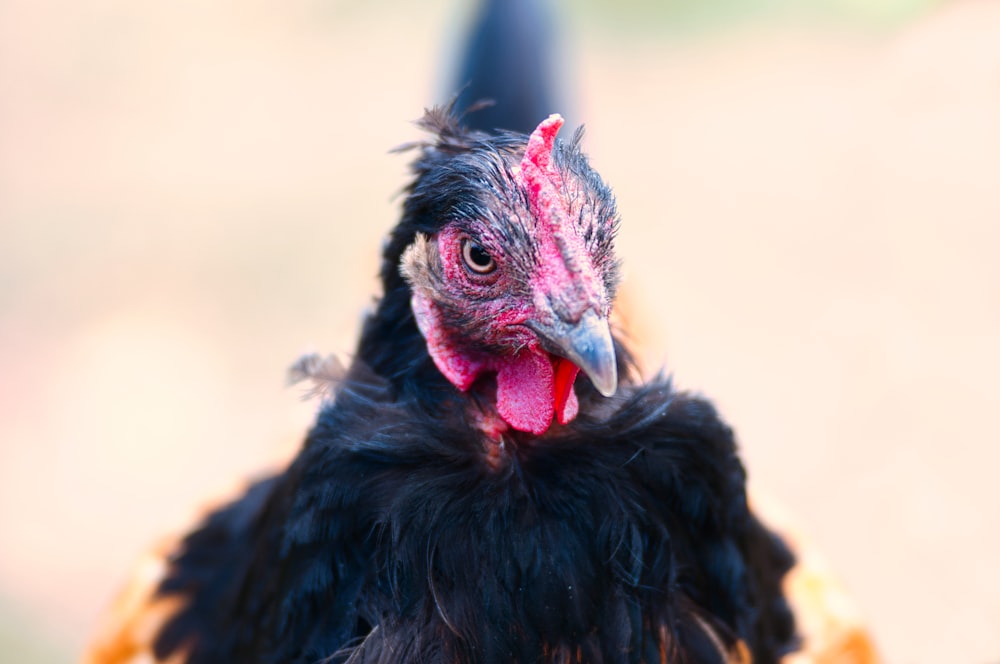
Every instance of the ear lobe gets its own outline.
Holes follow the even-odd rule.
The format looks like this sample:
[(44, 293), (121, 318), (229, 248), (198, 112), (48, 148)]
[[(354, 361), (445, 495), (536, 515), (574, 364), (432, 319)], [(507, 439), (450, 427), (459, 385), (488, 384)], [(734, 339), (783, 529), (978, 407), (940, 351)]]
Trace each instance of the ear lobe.
[(418, 233), (413, 243), (405, 249), (401, 258), (399, 268), (401, 274), (415, 294), (433, 290), (440, 280), (441, 266), (436, 244), (430, 241), (426, 234)]

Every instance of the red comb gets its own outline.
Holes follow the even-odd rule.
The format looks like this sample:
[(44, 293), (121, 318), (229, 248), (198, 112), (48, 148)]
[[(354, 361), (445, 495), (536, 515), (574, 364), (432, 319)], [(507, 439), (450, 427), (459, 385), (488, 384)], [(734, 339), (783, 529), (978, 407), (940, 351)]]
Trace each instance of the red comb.
[(565, 121), (559, 114), (552, 114), (538, 125), (529, 138), (520, 167), (520, 177), (525, 184), (531, 206), (540, 218), (550, 223), (548, 212), (549, 201), (555, 198), (558, 179), (558, 174), (552, 163), (552, 155), (556, 136)]
[(550, 162), (556, 136), (564, 122), (560, 114), (553, 114), (540, 123), (530, 136), (521, 165), (522, 172), (526, 173), (526, 179), (531, 180), (530, 174), (535, 175), (536, 169), (544, 172), (551, 171)]

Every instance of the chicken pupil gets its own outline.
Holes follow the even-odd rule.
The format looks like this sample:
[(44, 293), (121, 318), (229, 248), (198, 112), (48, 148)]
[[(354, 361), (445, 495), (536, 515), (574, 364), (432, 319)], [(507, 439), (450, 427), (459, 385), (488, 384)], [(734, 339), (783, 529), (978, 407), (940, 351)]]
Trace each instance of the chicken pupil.
[(470, 255), (473, 262), (479, 266), (488, 266), (492, 260), (488, 253), (480, 247), (476, 245), (473, 245), (470, 250)]

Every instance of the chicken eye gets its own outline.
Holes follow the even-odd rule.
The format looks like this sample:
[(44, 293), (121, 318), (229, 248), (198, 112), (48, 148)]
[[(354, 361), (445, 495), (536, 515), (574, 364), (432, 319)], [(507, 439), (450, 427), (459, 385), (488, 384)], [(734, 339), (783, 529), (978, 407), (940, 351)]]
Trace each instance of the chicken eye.
[(496, 263), (492, 256), (481, 246), (469, 238), (465, 238), (462, 243), (462, 253), (465, 264), (474, 272), (478, 274), (488, 274), (492, 272), (496, 269)]

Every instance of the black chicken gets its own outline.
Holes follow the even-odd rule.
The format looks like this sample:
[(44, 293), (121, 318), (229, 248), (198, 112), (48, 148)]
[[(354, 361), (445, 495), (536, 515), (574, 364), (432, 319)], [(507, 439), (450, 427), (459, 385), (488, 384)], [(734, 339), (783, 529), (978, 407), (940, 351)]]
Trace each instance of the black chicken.
[(127, 597), (123, 606), (132, 613), (100, 640), (89, 661), (251, 662), (410, 663), (776, 663), (796, 646), (794, 621), (781, 586), (793, 556), (748, 510), (742, 468), (730, 430), (707, 401), (674, 391), (665, 378), (641, 383), (625, 349), (608, 324), (619, 276), (613, 238), (619, 222), (612, 193), (581, 152), (579, 131), (565, 143), (556, 137), (563, 121), (556, 115), (543, 119), (531, 135), (469, 131), (451, 107), (429, 111), (420, 124), (431, 136), (417, 151), (402, 217), (383, 250), (383, 296), (365, 324), (355, 359), (337, 383), (297, 457), (285, 472), (254, 485), (242, 498), (213, 514), (146, 576), (155, 589)]

